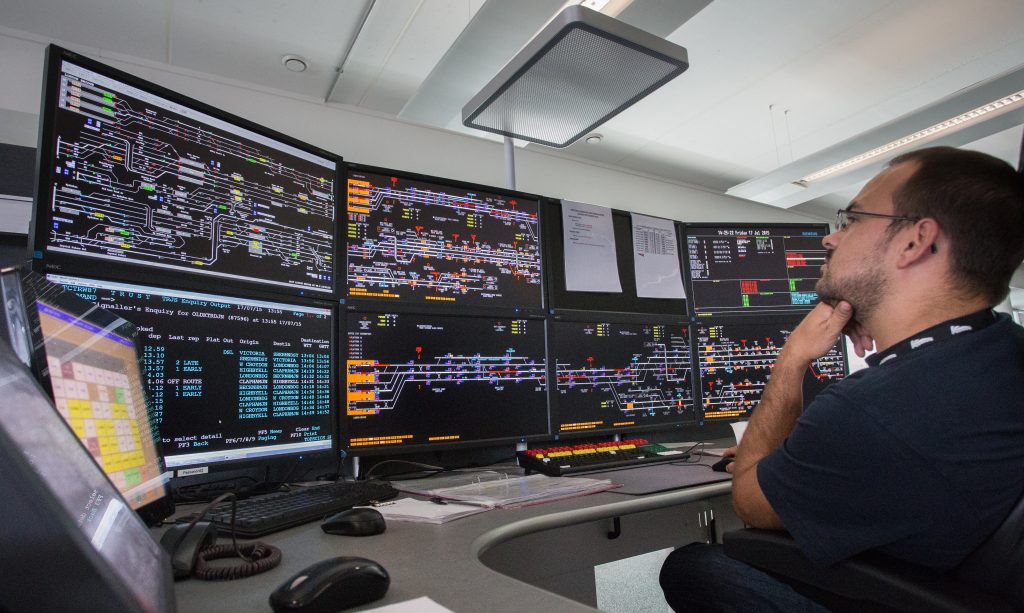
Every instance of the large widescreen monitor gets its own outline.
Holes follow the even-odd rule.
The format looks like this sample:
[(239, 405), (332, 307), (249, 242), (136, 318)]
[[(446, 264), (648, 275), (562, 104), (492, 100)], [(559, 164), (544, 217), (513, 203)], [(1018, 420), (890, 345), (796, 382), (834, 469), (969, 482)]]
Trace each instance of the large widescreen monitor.
[(169, 558), (55, 410), (49, 399), (5, 341), (0, 340), (0, 449), (0, 492), (4, 492), (0, 512), (0, 546), (6, 557), (0, 579), (0, 611), (79, 611), (92, 610), (171, 613), (175, 608)]
[(685, 224), (685, 244), (688, 275), (688, 295), (693, 313), (700, 317), (728, 314), (758, 315), (808, 312), (817, 303), (816, 282), (820, 278), (826, 252), (821, 239), (829, 233), (826, 224)]
[(50, 272), (87, 274), (101, 266), (106, 277), (134, 280), (146, 275), (171, 285), (204, 283), (212, 288), (222, 284), (288, 293), (329, 296), (334, 292), (339, 158), (333, 155), (53, 45), (48, 51), (39, 151), (39, 178), (33, 227), (33, 255)]
[(681, 320), (656, 319), (627, 322), (595, 319), (581, 320), (557, 320), (552, 322), (551, 353), (555, 368), (551, 413), (554, 433), (561, 434), (648, 430), (697, 423), (694, 405), (689, 325)]
[(155, 524), (175, 511), (167, 485), (153, 405), (149, 400), (144, 386), (137, 328), (126, 320), (81, 299), (25, 269), (0, 270), (0, 293), (4, 299), (0, 315), (3, 335), (51, 396), (57, 410), (132, 508), (148, 523)]
[[(798, 316), (778, 318), (739, 318), (699, 321), (695, 328), (696, 359), (699, 366), (701, 387), (700, 402), (705, 422), (724, 420), (732, 421), (749, 418), (760, 400), (779, 352), (793, 330), (802, 319)], [(805, 375), (803, 386), (803, 398), (805, 406), (828, 385), (845, 377), (848, 371), (844, 343), (841, 338), (826, 355), (813, 362)]]
[(287, 304), (263, 299), (241, 298), (50, 274), (49, 280), (135, 323), (139, 327), (145, 380), (161, 435), (166, 463), (169, 468), (204, 466), (230, 462), (254, 461), (330, 452), (334, 438), (332, 356), (333, 308), (327, 303)]
[(349, 453), (360, 454), (422, 448), (523, 440), (550, 432), (548, 423), (544, 320), (497, 317), (463, 317), (382, 312), (348, 312), (345, 343), (345, 444)]
[(533, 196), (396, 171), (350, 165), (348, 172), (347, 226), (346, 230), (347, 298), (359, 301), (374, 301), (395, 304), (498, 308), (539, 309), (543, 307), (541, 246), (539, 230), (539, 199)]

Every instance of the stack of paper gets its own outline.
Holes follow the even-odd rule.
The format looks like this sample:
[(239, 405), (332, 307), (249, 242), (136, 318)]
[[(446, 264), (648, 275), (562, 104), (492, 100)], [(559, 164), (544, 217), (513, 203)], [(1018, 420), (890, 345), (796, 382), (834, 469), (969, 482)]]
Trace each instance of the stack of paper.
[(610, 480), (575, 477), (551, 477), (539, 474), (527, 476), (513, 476), (489, 471), (482, 473), (457, 473), (409, 482), (395, 482), (394, 486), (402, 491), (447, 500), (499, 508), (517, 507), (604, 491), (616, 487)]
[(388, 521), (405, 521), (435, 524), (441, 524), (456, 519), (488, 510), (487, 507), (476, 505), (467, 505), (454, 502), (448, 503), (438, 503), (427, 500), (420, 500), (409, 498), (404, 498), (388, 503), (381, 504), (375, 507), (384, 517)]

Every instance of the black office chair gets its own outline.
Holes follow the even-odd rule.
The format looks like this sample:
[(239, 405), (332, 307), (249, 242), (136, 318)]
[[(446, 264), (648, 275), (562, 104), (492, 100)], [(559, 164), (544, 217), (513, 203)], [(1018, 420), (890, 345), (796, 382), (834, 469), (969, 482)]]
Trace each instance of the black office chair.
[(865, 552), (829, 568), (815, 568), (787, 533), (769, 530), (745, 529), (727, 533), (723, 536), (724, 550), (728, 556), (770, 573), (832, 609), (853, 611), (880, 610), (921, 612), (1002, 611), (1024, 611), (1024, 497), (1022, 497), (998, 529), (956, 568), (948, 573), (940, 573), (875, 552)]

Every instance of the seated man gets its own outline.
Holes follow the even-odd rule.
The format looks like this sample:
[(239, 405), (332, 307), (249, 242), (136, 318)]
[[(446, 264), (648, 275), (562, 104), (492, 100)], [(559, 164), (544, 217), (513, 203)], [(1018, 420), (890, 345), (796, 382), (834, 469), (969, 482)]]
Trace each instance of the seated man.
[[(824, 567), (871, 549), (942, 572), (953, 569), (997, 528), (1024, 491), (1024, 329), (990, 309), (1006, 297), (1011, 277), (1024, 258), (1024, 177), (1004, 162), (981, 153), (938, 146), (901, 155), (865, 186), (838, 218), (836, 231), (822, 240), (828, 254), (817, 289), (822, 301), (799, 325), (780, 352), (769, 383), (738, 448), (733, 466), (733, 503), (740, 518), (752, 527), (788, 530), (811, 562)], [(820, 611), (822, 606), (768, 575), (724, 556), (719, 546), (691, 545), (671, 553), (661, 572), (661, 586), (675, 611), (751, 610)], [(810, 362), (826, 353), (845, 331), (859, 356), (876, 346), (868, 367), (827, 388), (802, 412), (801, 382)]]

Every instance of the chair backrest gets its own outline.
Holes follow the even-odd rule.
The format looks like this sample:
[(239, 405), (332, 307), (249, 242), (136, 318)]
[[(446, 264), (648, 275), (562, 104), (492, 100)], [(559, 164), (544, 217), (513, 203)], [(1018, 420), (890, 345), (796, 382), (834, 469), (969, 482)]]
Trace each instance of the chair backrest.
[(956, 569), (955, 573), (958, 577), (991, 593), (1003, 596), (1016, 610), (1024, 610), (1024, 496), (1022, 496), (998, 529), (978, 548), (969, 555)]

